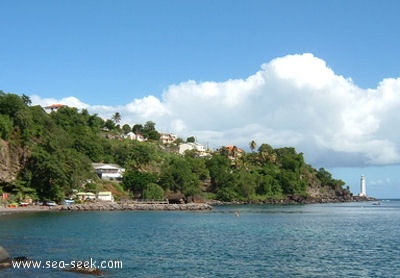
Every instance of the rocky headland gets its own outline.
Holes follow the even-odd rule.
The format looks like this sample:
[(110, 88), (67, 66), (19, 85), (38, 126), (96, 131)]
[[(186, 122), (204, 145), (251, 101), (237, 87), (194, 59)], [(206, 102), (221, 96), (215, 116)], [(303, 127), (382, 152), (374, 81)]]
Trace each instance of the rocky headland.
[(287, 205), (310, 204), (314, 204), (335, 203), (358, 202), (364, 202), (377, 201), (376, 198), (371, 197), (349, 196), (351, 195), (345, 196), (299, 196), (293, 195), (288, 197), (284, 199), (269, 199), (258, 201), (250, 200), (252, 201), (246, 201), (222, 202), (217, 200), (208, 202), (211, 206), (222, 205), (235, 205), (256, 204), (281, 205)]

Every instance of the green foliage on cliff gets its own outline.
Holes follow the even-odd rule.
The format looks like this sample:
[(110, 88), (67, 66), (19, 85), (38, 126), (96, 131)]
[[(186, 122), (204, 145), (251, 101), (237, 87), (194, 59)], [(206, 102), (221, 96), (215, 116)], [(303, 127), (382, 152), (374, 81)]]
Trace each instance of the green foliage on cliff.
[[(126, 169), (121, 183), (125, 191), (137, 198), (160, 199), (167, 197), (180, 196), (189, 199), (212, 197), (222, 201), (255, 201), (284, 199), (290, 196), (310, 197), (309, 189), (317, 187), (332, 191), (338, 196), (350, 195), (348, 190), (343, 188), (344, 182), (334, 179), (331, 174), (322, 168), (318, 170), (304, 162), (303, 153), (297, 153), (295, 149), (288, 147), (275, 149), (267, 144), (261, 144), (257, 150), (255, 141), (250, 142), (251, 153), (247, 153), (235, 147), (231, 148), (222, 148), (206, 157), (200, 157), (194, 152), (188, 151), (184, 156), (173, 152), (173, 146), (167, 149), (161, 147), (158, 141), (160, 135), (157, 131), (154, 122), (148, 121), (144, 125), (136, 124), (131, 127), (125, 124), (122, 128), (117, 124), (122, 117), (118, 112), (114, 114), (113, 119), (104, 120), (96, 115), (90, 115), (87, 110), (81, 110), (65, 106), (49, 113), (39, 106), (30, 106), (29, 97), (0, 92), (0, 138), (20, 151), (21, 168), (17, 177), (11, 181), (2, 181), (0, 189), (18, 196), (29, 195), (34, 198), (60, 200), (75, 190), (83, 190), (86, 183), (97, 178), (91, 166), (91, 162), (117, 163)], [(122, 139), (121, 135), (131, 131), (142, 134), (149, 141), (143, 142)]]

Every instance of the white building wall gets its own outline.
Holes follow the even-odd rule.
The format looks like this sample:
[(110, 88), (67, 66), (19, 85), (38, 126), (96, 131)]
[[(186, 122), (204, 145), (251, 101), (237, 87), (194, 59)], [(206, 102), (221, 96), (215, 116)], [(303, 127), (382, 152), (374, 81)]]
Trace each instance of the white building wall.
[(113, 201), (113, 197), (111, 192), (99, 192), (97, 198), (98, 200), (105, 201)]

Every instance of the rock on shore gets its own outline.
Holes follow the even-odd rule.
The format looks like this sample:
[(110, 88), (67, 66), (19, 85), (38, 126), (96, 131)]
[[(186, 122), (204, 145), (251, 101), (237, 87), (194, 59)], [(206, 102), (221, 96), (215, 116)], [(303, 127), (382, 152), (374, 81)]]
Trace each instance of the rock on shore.
[(11, 266), (11, 259), (7, 251), (1, 246), (0, 247), (0, 269), (2, 268), (6, 268)]
[(151, 203), (129, 202), (120, 203), (108, 202), (94, 202), (92, 203), (85, 203), (81, 204), (65, 205), (54, 208), (63, 211), (102, 211), (125, 210), (155, 210), (178, 211), (186, 211), (207, 210), (211, 210), (212, 206), (208, 204), (204, 203), (195, 203), (179, 204), (157, 203)]

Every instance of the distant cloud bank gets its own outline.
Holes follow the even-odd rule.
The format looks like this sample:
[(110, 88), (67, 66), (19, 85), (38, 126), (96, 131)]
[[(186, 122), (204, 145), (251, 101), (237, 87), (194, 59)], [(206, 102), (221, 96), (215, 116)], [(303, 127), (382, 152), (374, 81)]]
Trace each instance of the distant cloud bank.
[(43, 99), (35, 95), (30, 97), (33, 104), (47, 105), (57, 103), (61, 103), (87, 110), (109, 120), (116, 111), (122, 115), (122, 122), (130, 124), (143, 123), (149, 120), (154, 121), (158, 130), (172, 132), (183, 138), (194, 135), (199, 142), (217, 148), (231, 143), (246, 149), (252, 139), (259, 144), (267, 143), (275, 147), (288, 146), (296, 147), (297, 151), (305, 153), (306, 160), (310, 163), (325, 166), (354, 166), (396, 164), (400, 162), (400, 131), (396, 125), (400, 119), (400, 78), (390, 78), (382, 80), (375, 89), (363, 89), (354, 84), (351, 79), (338, 75), (328, 67), (325, 61), (307, 53), (277, 58), (268, 63), (262, 65), (259, 71), (245, 79), (232, 79), (222, 82), (197, 82), (192, 80), (169, 86), (163, 93), (161, 99), (153, 96), (136, 99), (124, 106), (93, 106), (82, 102), (74, 96), (61, 99)]

